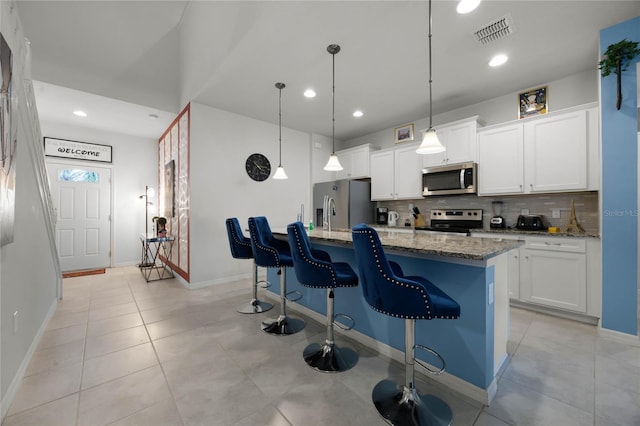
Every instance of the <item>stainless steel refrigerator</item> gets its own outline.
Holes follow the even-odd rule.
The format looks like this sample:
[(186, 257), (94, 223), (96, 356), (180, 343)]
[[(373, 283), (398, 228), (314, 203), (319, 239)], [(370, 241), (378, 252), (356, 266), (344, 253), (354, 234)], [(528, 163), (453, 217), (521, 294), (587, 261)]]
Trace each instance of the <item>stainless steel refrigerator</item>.
[(330, 197), (334, 202), (329, 209), (331, 216), (331, 225), (333, 230), (340, 229), (348, 230), (360, 223), (372, 224), (374, 221), (374, 215), (375, 203), (370, 200), (371, 196), (371, 187), (370, 182), (354, 180), (339, 180), (331, 182), (315, 183), (313, 191), (313, 218), (315, 227), (321, 230), (323, 223), (323, 206), (325, 203), (325, 196)]

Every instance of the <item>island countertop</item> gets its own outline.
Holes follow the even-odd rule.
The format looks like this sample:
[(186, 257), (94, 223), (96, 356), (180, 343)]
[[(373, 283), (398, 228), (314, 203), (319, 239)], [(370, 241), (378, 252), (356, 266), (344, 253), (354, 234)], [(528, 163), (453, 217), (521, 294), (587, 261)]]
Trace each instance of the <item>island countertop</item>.
[[(513, 240), (504, 240), (498, 241), (493, 239), (477, 238), (462, 236), (426, 233), (419, 231), (408, 232), (380, 231), (378, 233), (382, 244), (385, 249), (395, 250), (415, 253), (425, 255), (431, 255), (473, 260), (479, 260), (484, 261), (500, 254), (521, 246), (524, 242)], [(352, 234), (350, 230), (337, 230), (327, 231), (320, 229), (315, 229), (307, 232), (311, 241), (329, 242), (352, 245)], [(286, 230), (273, 230), (274, 234), (286, 234)]]

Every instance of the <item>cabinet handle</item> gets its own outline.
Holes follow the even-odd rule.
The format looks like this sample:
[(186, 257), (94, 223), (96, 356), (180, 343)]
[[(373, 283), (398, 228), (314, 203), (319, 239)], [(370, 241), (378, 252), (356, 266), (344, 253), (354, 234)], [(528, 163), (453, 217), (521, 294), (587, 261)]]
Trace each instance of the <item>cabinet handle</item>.
[(545, 242), (545, 245), (550, 246), (560, 246), (563, 244), (559, 243), (555, 243)]
[(531, 186), (529, 187), (533, 189), (533, 184), (528, 185)]
[(523, 187), (523, 185), (521, 184), (519, 186), (521, 190)]

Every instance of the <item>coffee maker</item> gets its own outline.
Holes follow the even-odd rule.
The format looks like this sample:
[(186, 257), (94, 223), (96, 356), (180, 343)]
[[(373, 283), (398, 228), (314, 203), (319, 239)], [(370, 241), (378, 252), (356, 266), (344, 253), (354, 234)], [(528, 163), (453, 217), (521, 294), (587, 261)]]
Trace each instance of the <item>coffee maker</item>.
[(389, 211), (388, 213), (388, 208), (384, 207), (379, 207), (377, 208), (376, 209), (376, 224), (383, 225), (387, 225), (388, 223), (388, 217)]
[(490, 220), (490, 228), (494, 229), (499, 228), (505, 228), (506, 226), (505, 221), (502, 215), (504, 204), (502, 201), (492, 201), (492, 208), (494, 216)]

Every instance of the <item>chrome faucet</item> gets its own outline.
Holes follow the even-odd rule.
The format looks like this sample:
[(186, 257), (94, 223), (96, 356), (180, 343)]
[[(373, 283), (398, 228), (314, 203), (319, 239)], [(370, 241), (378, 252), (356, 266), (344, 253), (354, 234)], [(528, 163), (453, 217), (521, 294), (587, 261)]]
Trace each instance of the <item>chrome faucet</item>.
[(331, 216), (335, 215), (335, 201), (332, 197), (325, 195), (323, 203), (323, 230), (332, 231), (331, 220)]
[(298, 213), (297, 217), (297, 221), (300, 222), (302, 222), (304, 225), (304, 203), (302, 203), (300, 207), (300, 213)]

